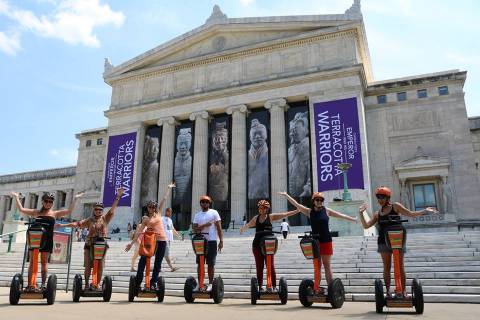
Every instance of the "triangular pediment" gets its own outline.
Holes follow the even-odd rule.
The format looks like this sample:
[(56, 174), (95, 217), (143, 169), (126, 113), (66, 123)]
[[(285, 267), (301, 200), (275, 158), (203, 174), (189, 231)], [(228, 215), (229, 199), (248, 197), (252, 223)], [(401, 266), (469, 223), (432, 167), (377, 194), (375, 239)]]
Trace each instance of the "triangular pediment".
[(349, 11), (343, 14), (273, 17), (235, 18), (227, 18), (216, 6), (212, 14), (203, 25), (152, 49), (116, 67), (109, 65), (105, 70), (104, 76), (106, 83), (110, 80), (141, 71), (154, 70), (161, 67), (218, 54), (233, 52), (277, 41), (294, 39), (299, 36), (317, 33), (330, 33), (350, 27), (357, 27), (361, 34), (364, 30), (361, 13), (357, 10)]
[(395, 171), (407, 170), (418, 169), (438, 167), (446, 167), (450, 166), (450, 160), (446, 158), (435, 158), (427, 156), (421, 155), (423, 156), (415, 156), (414, 158), (406, 160), (400, 163), (395, 165)]

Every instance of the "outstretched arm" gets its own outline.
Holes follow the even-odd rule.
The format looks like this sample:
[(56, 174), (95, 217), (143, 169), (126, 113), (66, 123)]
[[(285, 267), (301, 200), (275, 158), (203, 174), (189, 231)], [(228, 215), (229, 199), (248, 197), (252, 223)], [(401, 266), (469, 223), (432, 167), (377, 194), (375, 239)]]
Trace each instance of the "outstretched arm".
[(84, 192), (80, 193), (77, 193), (74, 197), (72, 202), (67, 210), (63, 210), (55, 211), (54, 214), (56, 218), (59, 218), (63, 216), (69, 215), (74, 210), (77, 199), (83, 196), (84, 194)]
[(111, 207), (105, 216), (105, 219), (106, 223), (109, 223), (113, 217), (115, 213), (115, 211), (122, 196), (124, 192), (124, 188), (122, 187), (118, 189), (117, 190), (117, 194), (113, 203)]
[(278, 194), (285, 196), (290, 203), (294, 206), (301, 212), (308, 217), (310, 216), (310, 211), (312, 210), (300, 204), (292, 197), (285, 192), (278, 192)]
[(167, 199), (172, 189), (173, 188), (175, 187), (175, 183), (170, 183), (167, 187), (167, 189), (164, 195), (164, 196), (159, 204), (159, 211), (160, 213), (163, 212), (163, 209), (165, 205)]
[(242, 227), (240, 229), (240, 234), (241, 234), (246, 230), (254, 226), (255, 226), (256, 222), (257, 215), (255, 216), (247, 223)]
[(39, 210), (34, 209), (30, 209), (26, 208), (23, 207), (19, 198), (19, 194), (15, 192), (11, 191), (11, 196), (13, 196), (15, 201), (15, 203), (19, 211), (23, 214), (34, 217), (37, 215), (38, 211)]
[(357, 218), (356, 217), (354, 218), (350, 216), (346, 215), (334, 210), (327, 208), (326, 207), (327, 214), (330, 216), (343, 219), (346, 220), (354, 222), (357, 222)]
[(368, 217), (368, 213), (366, 211), (366, 206), (364, 203), (363, 205), (359, 207), (359, 212), (360, 222), (361, 222), (364, 229), (367, 229), (371, 227), (377, 223), (378, 219), (378, 214), (374, 214), (373, 218), (370, 219), (369, 222), (366, 222), (363, 212), (365, 212), (367, 215)]
[(394, 208), (395, 211), (402, 215), (409, 217), (414, 217), (412, 218), (418, 217), (422, 215), (431, 213), (434, 214), (438, 214), (439, 212), (435, 208), (429, 207), (419, 211), (412, 211), (406, 208), (401, 204), (397, 202), (393, 204)]
[(275, 221), (283, 219), (294, 215), (298, 213), (300, 211), (297, 209), (294, 210), (282, 213), (276, 213), (270, 214), (270, 219), (271, 221)]

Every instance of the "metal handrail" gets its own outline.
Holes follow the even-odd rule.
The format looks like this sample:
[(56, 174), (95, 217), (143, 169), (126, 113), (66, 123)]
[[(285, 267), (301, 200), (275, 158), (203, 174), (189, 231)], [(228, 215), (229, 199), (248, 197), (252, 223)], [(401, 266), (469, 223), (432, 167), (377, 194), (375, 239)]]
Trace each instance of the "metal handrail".
[(0, 238), (2, 238), (6, 236), (9, 236), (17, 233), (26, 232), (26, 230), (20, 230), (18, 231), (12, 232), (4, 234), (0, 234)]

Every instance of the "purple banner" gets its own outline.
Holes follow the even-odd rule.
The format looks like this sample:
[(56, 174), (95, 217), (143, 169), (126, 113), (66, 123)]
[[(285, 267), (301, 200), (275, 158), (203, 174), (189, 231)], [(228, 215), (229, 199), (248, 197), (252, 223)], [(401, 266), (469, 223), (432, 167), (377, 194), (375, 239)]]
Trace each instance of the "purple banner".
[(103, 202), (106, 207), (111, 206), (115, 197), (117, 189), (121, 187), (125, 189), (124, 193), (119, 203), (119, 206), (131, 206), (131, 194), (133, 185), (135, 152), (136, 144), (136, 132), (119, 135), (109, 137), (107, 158), (106, 159), (105, 177), (103, 197)]
[(349, 163), (353, 166), (348, 170), (348, 187), (351, 189), (364, 189), (363, 169), (361, 151), (361, 143), (359, 129), (359, 123), (356, 98), (343, 99), (319, 103), (314, 103), (315, 139), (317, 162), (317, 167), (318, 187), (319, 191), (325, 191), (343, 189), (343, 180), (342, 171), (337, 168), (337, 164), (342, 163)]

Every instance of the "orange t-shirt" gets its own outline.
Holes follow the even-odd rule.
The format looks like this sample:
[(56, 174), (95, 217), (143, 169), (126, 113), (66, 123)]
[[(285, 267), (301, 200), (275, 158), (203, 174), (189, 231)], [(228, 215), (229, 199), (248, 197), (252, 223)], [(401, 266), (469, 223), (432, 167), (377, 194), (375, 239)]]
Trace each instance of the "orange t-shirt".
[(158, 241), (167, 241), (167, 239), (163, 224), (161, 217), (162, 216), (156, 215), (154, 217), (150, 218), (146, 221), (146, 228), (152, 230), (156, 235), (157, 242)]

